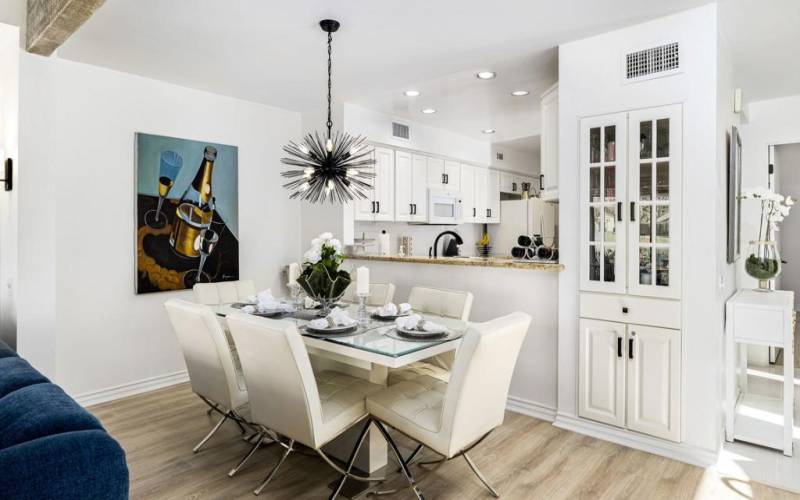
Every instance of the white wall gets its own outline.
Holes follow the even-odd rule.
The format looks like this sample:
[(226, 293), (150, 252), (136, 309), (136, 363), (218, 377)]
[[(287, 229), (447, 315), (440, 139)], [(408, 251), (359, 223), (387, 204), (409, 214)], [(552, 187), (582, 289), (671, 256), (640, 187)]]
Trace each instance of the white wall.
[[(800, 217), (795, 212), (785, 219), (778, 234), (779, 242), (779, 250), (783, 259), (788, 262), (783, 265), (780, 277), (780, 289), (795, 291), (795, 310), (800, 310)], [(775, 148), (774, 159), (777, 180), (776, 190), (782, 194), (800, 200), (800, 143), (780, 145)]]
[(279, 269), (299, 254), (300, 207), (296, 201), (289, 201), (279, 176), (282, 144), (300, 134), (300, 114), (73, 62), (24, 54), (22, 60), (20, 226), (25, 228), (20, 237), (20, 348), (35, 366), (43, 365), (70, 394), (79, 395), (184, 370), (184, 363), (162, 305), (170, 297), (191, 297), (191, 291), (134, 295), (134, 132), (143, 132), (229, 144), (239, 146), (239, 239), (241, 276), (254, 279), (259, 287), (279, 286)]
[[(709, 228), (725, 223), (716, 199), (707, 195), (718, 190), (717, 156), (717, 12), (715, 3), (706, 6), (594, 37), (562, 45), (559, 54), (559, 127), (560, 257), (566, 268), (559, 279), (559, 341), (558, 412), (566, 417), (577, 415), (578, 255), (579, 248), (578, 199), (578, 165), (579, 121), (582, 117), (683, 102), (683, 133), (684, 161), (683, 212), (692, 216), (683, 218), (684, 254), (682, 275), (683, 305), (682, 404), (684, 419), (682, 426), (684, 445), (706, 451), (717, 450), (721, 442), (718, 368), (721, 364), (719, 341), (722, 331), (721, 314), (707, 314), (719, 307), (717, 265), (710, 265), (719, 258), (717, 233)], [(683, 72), (673, 76), (626, 85), (621, 84), (620, 57), (627, 51), (659, 44), (666, 40), (679, 40), (681, 44)]]
[[(525, 152), (495, 144), (492, 144), (490, 157), (492, 167), (504, 170), (516, 172), (531, 177), (538, 178), (540, 171), (540, 153)], [(499, 160), (495, 157), (498, 152), (503, 154), (503, 160)], [(538, 183), (534, 185), (538, 190)]]

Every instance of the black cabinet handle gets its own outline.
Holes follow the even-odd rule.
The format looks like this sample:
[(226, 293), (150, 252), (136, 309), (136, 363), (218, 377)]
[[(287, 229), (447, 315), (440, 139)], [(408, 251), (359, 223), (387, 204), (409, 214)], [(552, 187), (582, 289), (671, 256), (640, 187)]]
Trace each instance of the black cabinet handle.
[(449, 174), (445, 174), (445, 183), (448, 184), (449, 184)]
[(409, 214), (412, 215), (413, 215), (413, 204), (410, 203), (409, 206)]
[(375, 201), (372, 201), (371, 204), (371, 213), (375, 214)]
[(476, 217), (476, 209), (477, 208), (473, 207), (473, 217)]
[(629, 310), (628, 311), (628, 307), (622, 307), (622, 313), (627, 314)]
[[(629, 338), (628, 345), (628, 355), (629, 359), (633, 359), (634, 357), (634, 351), (633, 353), (634, 345), (634, 340), (633, 338)], [(632, 332), (633, 335), (636, 332)]]
[(622, 337), (618, 336), (617, 339), (617, 353), (619, 358), (623, 358), (623, 351), (622, 353), (623, 347), (623, 341)]
[(618, 202), (617, 205), (617, 210), (618, 214), (617, 216), (617, 220), (621, 222), (623, 220), (622, 209), (623, 205), (622, 202)]
[(378, 201), (376, 201), (376, 213), (380, 213), (380, 202)]
[(445, 184), (445, 175), (443, 172), (441, 175), (441, 180), (442, 184)]
[(630, 220), (631, 222), (635, 222), (635, 201), (631, 201), (630, 204)]
[(512, 192), (516, 192), (517, 188), (516, 186), (517, 186), (515, 182), (513, 182), (512, 185)]
[(417, 205), (415, 204), (412, 205), (413, 214), (416, 215), (417, 213)]
[(488, 217), (490, 218), (492, 217), (492, 213), (491, 209), (488, 209)]
[(540, 191), (543, 190), (543, 182), (544, 174), (540, 174), (539, 178), (540, 190)]

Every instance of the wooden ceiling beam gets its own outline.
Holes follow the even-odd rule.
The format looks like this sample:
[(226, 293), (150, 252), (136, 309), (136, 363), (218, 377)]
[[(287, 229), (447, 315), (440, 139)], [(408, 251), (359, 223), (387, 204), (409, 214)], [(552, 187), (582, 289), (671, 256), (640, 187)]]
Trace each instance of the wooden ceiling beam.
[(89, 19), (98, 8), (104, 4), (105, 0), (27, 0), (27, 14), (26, 51), (45, 56), (49, 56)]

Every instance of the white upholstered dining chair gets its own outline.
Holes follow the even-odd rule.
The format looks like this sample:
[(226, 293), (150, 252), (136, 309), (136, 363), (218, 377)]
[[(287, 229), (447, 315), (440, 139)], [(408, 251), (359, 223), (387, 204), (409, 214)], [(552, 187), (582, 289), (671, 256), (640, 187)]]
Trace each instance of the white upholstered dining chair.
[(178, 299), (170, 299), (165, 304), (168, 316), (179, 342), (187, 368), (193, 392), (209, 406), (210, 410), (219, 413), (222, 417), (212, 429), (193, 449), (196, 454), (227, 420), (233, 420), (244, 434), (247, 422), (242, 414), (246, 411), (248, 400), (248, 393), (242, 373), (237, 369), (225, 334), (216, 316), (209, 306)]
[[(531, 322), (531, 317), (525, 313), (517, 312), (488, 322), (472, 325), (464, 336), (456, 358), (449, 384), (428, 376), (398, 383), (367, 397), (367, 409), (390, 446), (412, 488), (420, 498), (421, 494), (409, 466), (424, 446), (442, 456), (442, 461), (461, 456), (488, 490), (497, 498), (497, 493), (481, 473), (467, 453), (483, 440), (491, 431), (503, 423), (507, 397), (513, 371), (522, 344)], [(390, 426), (420, 444), (407, 459), (403, 458), (383, 424)]]
[(198, 283), (194, 285), (193, 290), (196, 302), (208, 305), (214, 305), (246, 301), (247, 297), (257, 294), (253, 280), (238, 280), (213, 283)]
[(325, 445), (359, 422), (366, 418), (365, 397), (383, 388), (362, 379), (333, 371), (313, 372), (306, 348), (294, 322), (283, 320), (274, 320), (238, 313), (227, 317), (230, 330), (239, 349), (244, 374), (248, 382), (252, 423), (272, 430), (288, 439), (287, 443), (279, 442), (285, 449), (279, 460), (254, 492), (257, 496), (266, 487), (298, 442), (316, 451), (326, 462), (343, 475), (338, 488), (332, 493), (335, 498), (347, 477), (361, 480), (375, 480), (350, 473), (358, 449), (366, 436), (370, 422), (365, 422), (350, 459), (344, 469), (333, 463), (321, 449)]
[[(409, 302), (414, 312), (429, 314), (469, 321), (474, 297), (471, 292), (437, 288), (416, 286), (411, 289), (409, 297)], [(455, 356), (455, 352), (449, 352), (414, 363), (402, 368), (389, 371), (388, 380), (389, 385), (423, 376), (430, 376), (445, 382), (449, 380), (451, 367)]]
[[(370, 294), (366, 301), (366, 305), (379, 307), (387, 304), (393, 301), (396, 288), (393, 283), (370, 283), (369, 288)], [(357, 286), (356, 281), (353, 281), (346, 290), (342, 299), (347, 302), (358, 303), (358, 298), (356, 294)]]

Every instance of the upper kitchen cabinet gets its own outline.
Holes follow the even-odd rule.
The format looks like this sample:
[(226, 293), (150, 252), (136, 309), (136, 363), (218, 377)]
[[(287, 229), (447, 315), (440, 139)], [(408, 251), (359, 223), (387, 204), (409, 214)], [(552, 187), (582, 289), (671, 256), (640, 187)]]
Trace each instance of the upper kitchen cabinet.
[(540, 155), (541, 153), (541, 171), (539, 188), (541, 189), (541, 198), (553, 200), (558, 199), (559, 156), (558, 151), (559, 144), (558, 133), (558, 83), (541, 95), (541, 104), (542, 126)]
[(476, 183), (475, 178), (475, 172), (476, 168), (470, 165), (462, 164), (461, 169), (460, 191), (461, 193), (461, 221), (465, 223), (473, 223), (478, 222), (478, 207), (476, 203), (475, 190)]
[(376, 147), (373, 152), (375, 161), (373, 187), (368, 198), (356, 201), (355, 220), (364, 221), (394, 221), (395, 179), (394, 171), (395, 167), (395, 152), (391, 149), (380, 147)]
[(492, 169), (488, 169), (486, 188), (486, 220), (483, 222), (490, 223), (500, 223), (500, 172)]
[(399, 150), (395, 154), (395, 221), (422, 222), (426, 221), (427, 205), (427, 157), (420, 155), (414, 155)]
[(442, 189), (450, 191), (456, 191), (460, 190), (460, 164), (455, 161), (429, 157), (427, 170), (428, 172), (428, 187), (438, 189)]
[(515, 194), (522, 194), (523, 191), (530, 190), (533, 185), (533, 180), (531, 177), (500, 171), (500, 192)]

